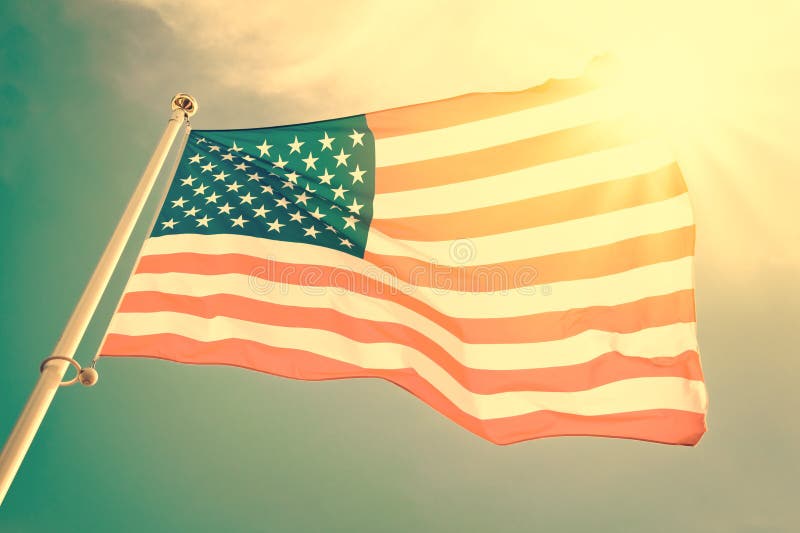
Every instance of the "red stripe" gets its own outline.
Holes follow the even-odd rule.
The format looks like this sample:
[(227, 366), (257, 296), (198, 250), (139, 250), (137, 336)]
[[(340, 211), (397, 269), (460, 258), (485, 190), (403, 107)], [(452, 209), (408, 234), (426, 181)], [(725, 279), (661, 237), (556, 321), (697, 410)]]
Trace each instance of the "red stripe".
[(677, 164), (672, 164), (654, 171), (638, 175), (496, 205), (448, 213), (385, 219), (373, 218), (371, 226), (389, 237), (417, 241), (441, 241), (494, 235), (585, 218), (662, 201), (675, 197), (686, 192), (686, 187)]
[(366, 115), (368, 126), (377, 139), (447, 127), (565, 100), (586, 93), (599, 85), (583, 77), (584, 79), (551, 80), (539, 86), (516, 92), (473, 93), (438, 101), (423, 103), (370, 113)]
[[(279, 284), (319, 287), (335, 287), (383, 300), (395, 302), (438, 324), (463, 341), (477, 344), (537, 342), (562, 339), (590, 329), (627, 333), (650, 327), (695, 321), (693, 290), (684, 290), (665, 295), (649, 297), (633, 302), (612, 306), (598, 306), (504, 318), (457, 318), (446, 315), (433, 307), (389, 285), (351, 270), (318, 265), (304, 265), (279, 262), (238, 254), (209, 255), (189, 253), (143, 256), (136, 273), (156, 273), (177, 272), (208, 275), (237, 273)], [(532, 298), (547, 297), (536, 294)]]
[(628, 144), (645, 138), (642, 132), (628, 121), (617, 120), (600, 122), (568, 129), (478, 150), (430, 159), (376, 168), (375, 193), (380, 194), (412, 190), (444, 185), (492, 176), (579, 156)]
[(255, 323), (288, 327), (311, 328), (330, 331), (360, 343), (396, 343), (416, 350), (436, 363), (466, 388), (476, 393), (487, 394), (516, 390), (565, 391), (585, 390), (618, 380), (639, 377), (681, 377), (703, 380), (698, 354), (692, 350), (673, 357), (642, 358), (626, 356), (617, 351), (610, 351), (591, 361), (575, 365), (537, 369), (481, 370), (466, 367), (434, 341), (411, 327), (395, 323), (356, 318), (332, 309), (287, 306), (224, 294), (196, 297), (155, 292), (137, 292), (125, 295), (119, 309), (120, 313), (176, 312), (206, 318), (222, 316)]
[(158, 358), (193, 364), (218, 364), (241, 367), (286, 377), (307, 380), (321, 380), (362, 377), (373, 377), (385, 379), (407, 390), (449, 418), (477, 435), (497, 444), (508, 444), (525, 440), (553, 436), (573, 435), (600, 436), (635, 439), (671, 444), (695, 445), (705, 431), (705, 417), (701, 414), (668, 409), (631, 412), (597, 416), (583, 416), (548, 411), (490, 420), (481, 420), (460, 410), (439, 391), (411, 369), (395, 370), (368, 370), (352, 365), (328, 359), (306, 351), (271, 347), (266, 349), (263, 345), (240, 340), (227, 340), (205, 343), (170, 334), (136, 337), (114, 334), (109, 334), (100, 352), (104, 356), (134, 356)]
[(466, 292), (484, 292), (506, 290), (558, 282), (601, 277), (649, 265), (675, 260), (692, 255), (694, 250), (694, 225), (674, 230), (641, 236), (598, 247), (554, 254), (532, 258), (477, 266), (460, 266), (442, 265), (406, 256), (393, 256), (365, 252), (364, 259), (403, 281), (420, 287), (446, 287), (450, 290)]
[[(600, 277), (623, 272), (636, 268), (679, 259), (693, 254), (695, 239), (695, 226), (687, 226), (682, 228), (640, 236), (596, 247), (498, 263), (472, 266), (443, 265), (406, 256), (383, 255), (365, 251), (364, 260), (377, 266), (389, 274), (416, 287), (433, 287), (462, 292), (486, 292), (507, 290), (559, 282)], [(220, 263), (225, 261), (224, 255), (198, 255), (185, 259), (201, 263), (211, 262)], [(168, 265), (170, 255), (163, 255), (164, 268), (182, 269), (179, 258), (175, 258), (173, 268)], [(261, 271), (264, 267), (263, 258), (244, 268)], [(348, 277), (348, 287), (360, 288), (361, 284)], [(204, 270), (200, 273), (220, 273)], [(335, 277), (344, 276), (338, 270)]]

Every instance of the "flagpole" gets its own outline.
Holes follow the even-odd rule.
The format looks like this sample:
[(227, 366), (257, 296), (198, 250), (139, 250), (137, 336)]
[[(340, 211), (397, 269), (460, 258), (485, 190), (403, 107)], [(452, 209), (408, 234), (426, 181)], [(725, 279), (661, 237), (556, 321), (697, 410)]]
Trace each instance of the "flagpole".
[[(192, 96), (181, 93), (173, 97), (171, 105), (172, 112), (166, 127), (142, 175), (140, 180), (70, 318), (67, 323), (51, 355), (42, 364), (39, 378), (0, 454), (0, 506), (16, 474), (70, 364), (80, 368), (73, 357), (113, 273), (135, 226), (171, 147), (184, 121), (197, 111), (197, 102)], [(82, 384), (91, 385), (96, 381), (96, 374), (93, 369), (83, 369), (85, 374), (63, 384), (73, 384), (80, 377)]]

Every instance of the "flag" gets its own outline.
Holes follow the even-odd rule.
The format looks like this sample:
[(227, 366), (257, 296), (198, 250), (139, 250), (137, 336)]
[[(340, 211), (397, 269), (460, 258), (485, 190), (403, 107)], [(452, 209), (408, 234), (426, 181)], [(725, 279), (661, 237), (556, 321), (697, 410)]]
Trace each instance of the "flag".
[(145, 357), (197, 364), (230, 365), (303, 380), (373, 377), (394, 382), (466, 429), (499, 445), (556, 435), (607, 436), (693, 446), (705, 431), (706, 394), (697, 347), (693, 279), (694, 224), (686, 186), (671, 151), (635, 123), (607, 90), (587, 78), (556, 80), (520, 92), (480, 93), (333, 120), (255, 129), (193, 131), (98, 354)]

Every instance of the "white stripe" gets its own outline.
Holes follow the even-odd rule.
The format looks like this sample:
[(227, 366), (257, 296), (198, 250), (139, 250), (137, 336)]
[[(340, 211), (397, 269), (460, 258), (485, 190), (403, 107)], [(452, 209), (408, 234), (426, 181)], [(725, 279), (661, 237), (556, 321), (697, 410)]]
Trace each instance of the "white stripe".
[[(452, 241), (415, 241), (390, 238), (374, 228), (370, 228), (366, 248), (368, 252), (381, 255), (409, 257), (428, 262), (434, 262), (441, 266), (464, 266), (487, 265), (596, 247), (652, 233), (658, 233), (692, 225), (692, 211), (689, 196), (685, 193), (672, 198), (593, 216), (499, 234)], [(454, 252), (454, 246), (460, 246), (467, 252), (466, 256)]]
[(664, 167), (675, 160), (670, 150), (661, 143), (651, 141), (623, 146), (539, 165), (489, 177), (433, 187), (375, 195), (373, 205), (374, 219), (386, 219), (441, 214), (492, 206), (595, 184), (642, 174)]
[(600, 89), (554, 103), (535, 107), (515, 112), (444, 128), (375, 140), (376, 166), (383, 167), (463, 153), (512, 142), (615, 117), (621, 114), (620, 103), (609, 90)]
[(671, 409), (701, 413), (706, 410), (706, 394), (703, 382), (674, 377), (640, 378), (617, 381), (588, 390), (575, 392), (516, 391), (493, 394), (476, 394), (467, 390), (443, 369), (417, 351), (392, 343), (357, 343), (335, 333), (315, 329), (291, 328), (258, 324), (222, 317), (206, 319), (178, 313), (121, 313), (115, 316), (110, 327), (109, 333), (138, 336), (165, 333), (173, 333), (204, 342), (226, 339), (246, 339), (276, 347), (304, 350), (316, 353), (323, 351), (325, 357), (371, 369), (391, 369), (412, 368), (425, 380), (441, 392), (461, 410), (480, 419), (493, 419), (520, 415), (544, 410), (588, 416), (654, 409)]
[(591, 330), (560, 340), (531, 343), (509, 344), (467, 344), (434, 322), (397, 303), (370, 297), (355, 292), (338, 289), (269, 284), (257, 278), (240, 274), (208, 275), (176, 273), (135, 274), (130, 281), (125, 293), (154, 292), (199, 297), (221, 294), (226, 294), (279, 305), (296, 307), (332, 309), (355, 318), (381, 322), (397, 323), (417, 331), (440, 346), (462, 365), (476, 369), (505, 370), (557, 367), (585, 363), (605, 353), (617, 351), (626, 356), (648, 358), (675, 356), (688, 350), (697, 350), (695, 323), (679, 323), (646, 329), (628, 334)]
[(450, 292), (443, 294), (439, 288), (418, 287), (412, 295), (448, 315), (469, 318), (499, 318), (568, 310), (596, 306), (615, 306), (653, 296), (669, 294), (693, 288), (693, 257), (685, 257), (680, 259), (637, 268), (603, 277), (559, 282), (548, 284), (550, 294), (544, 295), (541, 290), (534, 292), (523, 288), (507, 291), (472, 293)]
[[(220, 235), (211, 236), (191, 235), (175, 235), (148, 239), (143, 248), (143, 255), (158, 253), (193, 252), (210, 254), (237, 253), (264, 258), (263, 266), (255, 269), (271, 268), (272, 261), (312, 266), (302, 267), (310, 280), (320, 275), (314, 264), (350, 270), (384, 283), (387, 294), (403, 293), (427, 304), (448, 316), (464, 318), (500, 318), (566, 310), (594, 306), (614, 306), (653, 296), (662, 295), (693, 288), (693, 257), (689, 256), (675, 260), (642, 267), (602, 277), (549, 283), (549, 295), (545, 295), (534, 286), (494, 292), (466, 293), (439, 288), (419, 287), (403, 282), (387, 272), (361, 259), (323, 247), (311, 246), (306, 244), (274, 241), (246, 236)], [(262, 248), (264, 242), (270, 243), (267, 249)], [(246, 244), (254, 244), (248, 250)]]
[(141, 256), (177, 253), (227, 254), (239, 254), (278, 261), (293, 263), (320, 264), (361, 270), (370, 264), (347, 253), (325, 247), (304, 243), (297, 243), (244, 235), (224, 234), (209, 235), (191, 234), (174, 234), (148, 238), (143, 245)]
[[(366, 251), (382, 255), (411, 257), (423, 261), (434, 261), (437, 266), (474, 266), (568, 252), (597, 247), (632, 238), (683, 228), (693, 224), (693, 216), (688, 194), (683, 194), (670, 199), (585, 218), (496, 235), (450, 241), (415, 241), (392, 239), (372, 228)], [(242, 235), (224, 234), (215, 235), (175, 234), (146, 239), (141, 255), (152, 255), (176, 253), (241, 254), (289, 263), (318, 264), (350, 269), (381, 278), (383, 273), (375, 274), (375, 266), (347, 253), (325, 247)], [(451, 249), (458, 246), (467, 247), (472, 259), (468, 261), (461, 257), (451, 257)]]
[[(210, 254), (237, 253), (264, 258), (263, 268), (270, 268), (271, 261), (309, 265), (308, 276), (318, 276), (313, 265), (321, 265), (350, 270), (384, 283), (386, 292), (406, 294), (429, 305), (448, 316), (466, 318), (500, 318), (566, 310), (585, 307), (618, 305), (646, 298), (693, 288), (692, 267), (694, 258), (690, 256), (667, 262), (650, 265), (598, 278), (564, 281), (548, 284), (549, 296), (534, 287), (525, 287), (504, 291), (473, 293), (450, 291), (445, 288), (418, 287), (404, 282), (389, 273), (362, 259), (321, 246), (275, 241), (239, 235), (172, 235), (148, 239), (143, 249), (143, 255), (155, 253), (171, 253), (185, 251)], [(267, 242), (272, 246), (262, 254), (259, 250), (261, 242)], [(256, 244), (249, 250), (241, 245), (249, 243)], [(171, 249), (163, 245), (169, 243), (177, 245)], [(191, 242), (197, 243), (195, 247), (186, 247)], [(204, 239), (209, 241), (205, 247)]]

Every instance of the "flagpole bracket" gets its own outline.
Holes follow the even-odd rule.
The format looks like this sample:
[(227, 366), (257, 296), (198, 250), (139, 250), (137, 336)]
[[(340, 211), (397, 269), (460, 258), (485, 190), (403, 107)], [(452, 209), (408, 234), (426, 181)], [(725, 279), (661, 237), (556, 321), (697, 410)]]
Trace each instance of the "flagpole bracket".
[(85, 386), (89, 387), (95, 385), (99, 378), (99, 376), (94, 366), (83, 368), (80, 365), (75, 359), (64, 356), (51, 356), (44, 359), (40, 365), (40, 372), (43, 372), (48, 362), (55, 360), (61, 360), (67, 362), (76, 369), (76, 376), (70, 380), (61, 382), (60, 381), (59, 386), (71, 386), (78, 382)]

